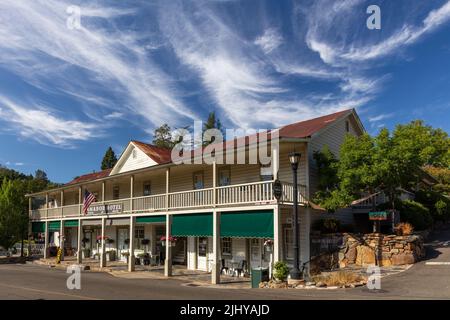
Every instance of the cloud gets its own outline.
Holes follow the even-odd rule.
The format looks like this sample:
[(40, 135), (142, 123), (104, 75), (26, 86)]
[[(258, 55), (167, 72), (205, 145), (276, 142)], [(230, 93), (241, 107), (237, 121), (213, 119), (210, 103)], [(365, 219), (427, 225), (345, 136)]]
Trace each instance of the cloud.
[(381, 114), (376, 116), (370, 117), (368, 119), (369, 122), (376, 122), (393, 117), (395, 115), (392, 113), (388, 113), (390, 114)]
[[(143, 43), (150, 42), (154, 45), (157, 41), (143, 38), (139, 31), (123, 31), (116, 26), (115, 20), (126, 15), (136, 14), (136, 8), (128, 9), (117, 2), (117, 7), (95, 6), (81, 6), (81, 29), (70, 30), (66, 27), (67, 7), (72, 4), (68, 1), (47, 0), (43, 1), (27, 1), (3, 0), (0, 4), (0, 65), (18, 75), (37, 88), (50, 94), (69, 93), (83, 104), (97, 104), (95, 113), (106, 115), (116, 112), (126, 112), (129, 120), (148, 130), (163, 122), (178, 124), (187, 118), (197, 119), (196, 112), (185, 105), (183, 101), (184, 93), (179, 90), (176, 81), (161, 68), (159, 64), (149, 57)], [(109, 91), (109, 96), (104, 93)], [(24, 106), (26, 112), (28, 107)]]
[(4, 97), (0, 96), (0, 105), (2, 108), (0, 114), (3, 119), (9, 119), (8, 123), (24, 138), (35, 140), (43, 144), (50, 145), (54, 145), (65, 148), (69, 148), (73, 146), (73, 142), (80, 141), (85, 141), (95, 137), (99, 136), (102, 128), (101, 124), (87, 123), (75, 120), (68, 120), (60, 118), (50, 108), (46, 107), (33, 105), (25, 107), (17, 104)]
[(256, 45), (260, 46), (263, 51), (267, 54), (271, 52), (277, 48), (282, 44), (283, 40), (281, 36), (276, 30), (272, 29), (267, 29), (262, 36), (258, 37), (254, 42)]

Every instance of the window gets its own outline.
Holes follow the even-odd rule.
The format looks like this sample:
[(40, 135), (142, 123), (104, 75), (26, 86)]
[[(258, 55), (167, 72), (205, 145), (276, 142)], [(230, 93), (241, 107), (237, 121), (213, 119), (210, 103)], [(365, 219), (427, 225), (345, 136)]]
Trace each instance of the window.
[(202, 257), (206, 257), (207, 253), (207, 238), (205, 237), (200, 237), (198, 241), (198, 256)]
[(271, 165), (261, 165), (260, 168), (260, 173), (261, 181), (269, 181), (273, 180), (273, 174)]
[(224, 168), (219, 170), (219, 186), (227, 186), (231, 184), (231, 177), (230, 168)]
[(113, 186), (113, 200), (118, 200), (120, 197), (120, 189), (118, 185), (114, 185), (116, 186)]
[(137, 151), (138, 150), (134, 149), (132, 151), (132, 158), (135, 159), (137, 158)]
[(150, 196), (151, 194), (151, 184), (148, 180), (147, 182), (144, 182), (143, 187), (143, 196)]
[(137, 249), (141, 249), (142, 245), (141, 242), (144, 238), (144, 228), (142, 227), (137, 227), (135, 230), (135, 248)]
[(193, 186), (194, 190), (203, 189), (204, 187), (203, 172), (197, 172), (193, 174)]
[(232, 254), (232, 238), (228, 237), (224, 238), (222, 238), (221, 241), (222, 255), (225, 256), (231, 256)]
[(96, 201), (101, 201), (101, 199), (99, 199), (99, 193), (97, 192), (92, 192), (92, 193), (94, 196), (96, 200), (94, 201), (98, 202)]
[(285, 255), (286, 260), (287, 259), (293, 259), (293, 232), (292, 227), (285, 227), (284, 231), (284, 235), (283, 239), (284, 243), (283, 243)]
[(346, 132), (349, 132), (350, 130), (349, 125), (349, 121), (346, 121), (345, 124), (346, 128)]

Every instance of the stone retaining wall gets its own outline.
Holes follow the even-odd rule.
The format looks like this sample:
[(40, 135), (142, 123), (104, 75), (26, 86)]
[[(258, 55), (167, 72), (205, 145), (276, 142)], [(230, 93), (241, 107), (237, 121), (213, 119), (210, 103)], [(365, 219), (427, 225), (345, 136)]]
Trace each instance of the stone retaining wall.
[(378, 260), (378, 266), (386, 266), (412, 264), (418, 261), (425, 256), (425, 250), (423, 244), (423, 238), (419, 235), (400, 236), (392, 235), (386, 235), (375, 233), (362, 235), (360, 236), (346, 233), (348, 234), (343, 234), (343, 244), (339, 252), (339, 267), (342, 268), (351, 265), (366, 266), (375, 264)]

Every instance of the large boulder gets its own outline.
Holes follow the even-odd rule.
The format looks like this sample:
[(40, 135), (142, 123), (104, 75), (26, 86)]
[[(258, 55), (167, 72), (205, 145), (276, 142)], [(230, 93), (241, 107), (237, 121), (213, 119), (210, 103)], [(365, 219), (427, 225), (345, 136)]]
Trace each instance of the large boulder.
[(416, 260), (413, 254), (407, 253), (399, 253), (401, 254), (392, 255), (391, 259), (392, 265), (397, 265), (414, 264)]
[(369, 247), (361, 245), (356, 248), (357, 253), (356, 262), (357, 265), (365, 266), (375, 264), (375, 253), (373, 249)]

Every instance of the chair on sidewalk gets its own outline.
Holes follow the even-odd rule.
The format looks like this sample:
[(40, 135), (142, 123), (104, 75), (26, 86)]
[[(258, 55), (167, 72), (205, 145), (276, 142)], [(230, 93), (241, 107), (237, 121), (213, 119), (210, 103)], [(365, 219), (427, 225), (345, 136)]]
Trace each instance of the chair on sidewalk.
[(245, 260), (241, 260), (239, 263), (238, 267), (233, 270), (233, 276), (236, 275), (237, 277), (246, 275), (245, 274), (245, 273), (247, 266), (247, 261)]
[(221, 267), (220, 274), (222, 274), (225, 270), (225, 274), (228, 274), (229, 270), (229, 268), (230, 267), (226, 266), (226, 262), (225, 259), (221, 259)]

